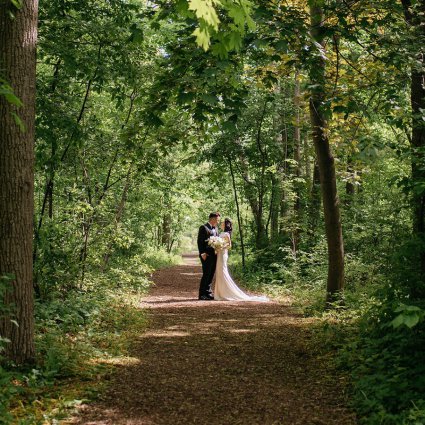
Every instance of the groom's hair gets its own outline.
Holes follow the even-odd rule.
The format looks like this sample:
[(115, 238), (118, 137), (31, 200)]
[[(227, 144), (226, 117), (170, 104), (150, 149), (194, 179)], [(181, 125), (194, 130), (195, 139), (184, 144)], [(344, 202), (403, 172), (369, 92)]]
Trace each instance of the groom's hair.
[(218, 212), (213, 212), (209, 214), (209, 219), (214, 218), (220, 217), (220, 213)]

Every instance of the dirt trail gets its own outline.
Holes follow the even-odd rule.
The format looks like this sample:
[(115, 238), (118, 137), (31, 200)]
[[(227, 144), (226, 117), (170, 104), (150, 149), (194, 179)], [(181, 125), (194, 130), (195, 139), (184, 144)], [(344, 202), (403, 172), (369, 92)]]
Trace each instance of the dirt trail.
[(311, 344), (311, 320), (302, 318), (287, 306), (273, 302), (269, 303), (198, 301), (197, 294), (201, 271), (196, 256), (186, 256), (184, 265), (157, 271), (154, 276), (155, 285), (149, 296), (143, 299), (142, 307), (149, 309), (150, 323), (147, 332), (142, 333), (135, 343), (131, 354), (138, 360), (133, 364), (120, 367), (113, 377), (108, 391), (101, 401), (84, 407), (74, 423), (96, 425), (141, 424), (254, 425), (355, 425), (355, 417), (345, 405), (344, 384), (329, 367), (328, 363), (317, 354)]

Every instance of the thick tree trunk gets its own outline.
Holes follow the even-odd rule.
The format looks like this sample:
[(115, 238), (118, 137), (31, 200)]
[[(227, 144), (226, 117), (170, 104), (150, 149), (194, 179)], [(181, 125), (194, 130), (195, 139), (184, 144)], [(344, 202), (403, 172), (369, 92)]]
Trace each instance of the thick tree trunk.
[[(16, 10), (9, 0), (0, 0), (0, 68), (4, 76), (24, 105), (18, 108), (7, 102), (4, 97), (0, 97), (0, 277), (10, 273), (13, 277), (10, 289), (1, 301), (12, 309), (11, 313), (0, 316), (0, 336), (11, 340), (6, 346), (6, 355), (17, 364), (32, 362), (35, 356), (34, 341), (33, 284), (33, 263), (32, 259), (34, 196), (34, 149), (35, 127), (35, 80), (38, 0), (23, 0), (21, 10)], [(16, 124), (13, 114), (17, 114), (25, 127), (24, 131)], [(10, 10), (15, 14), (15, 19), (10, 17)]]
[(344, 252), (342, 231), (336, 183), (335, 163), (330, 148), (327, 132), (328, 127), (325, 117), (326, 94), (325, 89), (325, 59), (323, 37), (323, 12), (319, 1), (314, 1), (310, 3), (311, 25), (311, 35), (321, 52), (317, 52), (311, 65), (310, 74), (311, 83), (315, 87), (312, 91), (310, 99), (310, 112), (314, 145), (318, 163), (324, 211), (325, 227), (328, 249), (327, 301), (332, 301), (343, 288), (344, 284)]
[[(410, 94), (412, 113), (412, 131), (410, 139), (412, 149), (411, 160), (412, 178), (415, 189), (421, 187), (425, 181), (425, 123), (423, 119), (423, 112), (425, 109), (425, 56), (423, 52), (418, 53), (417, 59), (418, 63), (415, 68), (411, 70), (411, 90)], [(419, 266), (424, 277), (425, 275), (425, 190), (413, 190), (412, 196), (413, 210), (413, 234), (418, 237), (422, 244), (420, 251), (420, 262)], [(415, 3), (413, 8), (411, 0), (401, 0), (404, 10), (405, 18), (406, 22), (418, 39), (425, 39), (425, 0), (421, 0)]]

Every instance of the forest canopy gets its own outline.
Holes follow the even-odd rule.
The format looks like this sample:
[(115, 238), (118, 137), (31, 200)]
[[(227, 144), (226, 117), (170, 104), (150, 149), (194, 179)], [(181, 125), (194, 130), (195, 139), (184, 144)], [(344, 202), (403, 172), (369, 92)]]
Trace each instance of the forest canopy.
[[(5, 363), (5, 382), (12, 382), (10, 360), (19, 365), (35, 361), (43, 369), (48, 351), (42, 329), (53, 325), (60, 336), (68, 332), (63, 326), (70, 311), (62, 311), (60, 301), (77, 300), (84, 312), (96, 307), (90, 298), (96, 291), (116, 289), (147, 290), (151, 270), (176, 260), (176, 255), (194, 250), (195, 231), (212, 210), (234, 220), (233, 272), (251, 288), (287, 295), (307, 314), (324, 317), (342, 341), (338, 348), (345, 368), (353, 373), (353, 400), (362, 423), (411, 424), (425, 421), (423, 349), (425, 320), (425, 0), (336, 1), (332, 0), (289, 1), (209, 0), (146, 1), (138, 0), (39, 0), (0, 0), (0, 296), (0, 341)], [(56, 323), (47, 322), (47, 310), (62, 318)], [(12, 395), (5, 393), (3, 401), (8, 407)]]

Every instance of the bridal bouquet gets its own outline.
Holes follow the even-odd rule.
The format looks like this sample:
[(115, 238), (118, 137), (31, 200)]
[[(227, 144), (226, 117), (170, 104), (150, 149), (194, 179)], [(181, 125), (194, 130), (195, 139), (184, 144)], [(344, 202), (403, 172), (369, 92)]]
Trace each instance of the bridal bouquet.
[(207, 241), (208, 245), (213, 248), (214, 248), (215, 252), (221, 251), (229, 247), (229, 244), (225, 239), (218, 236), (211, 236)]

